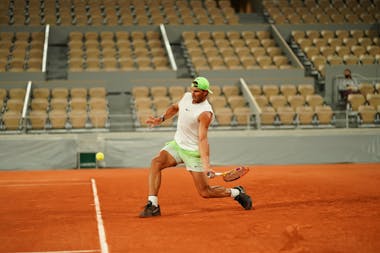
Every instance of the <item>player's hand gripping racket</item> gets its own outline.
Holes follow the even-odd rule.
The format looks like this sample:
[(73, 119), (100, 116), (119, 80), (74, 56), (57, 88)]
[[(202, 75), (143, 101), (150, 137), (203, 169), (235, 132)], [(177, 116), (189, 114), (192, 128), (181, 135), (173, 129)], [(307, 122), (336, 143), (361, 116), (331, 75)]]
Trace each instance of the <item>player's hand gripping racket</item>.
[(249, 172), (249, 168), (248, 167), (240, 166), (242, 167), (238, 167), (225, 172), (215, 172), (214, 176), (211, 172), (206, 173), (209, 178), (212, 178), (216, 176), (222, 176), (223, 180), (227, 182), (233, 181), (238, 179), (245, 175), (245, 174)]

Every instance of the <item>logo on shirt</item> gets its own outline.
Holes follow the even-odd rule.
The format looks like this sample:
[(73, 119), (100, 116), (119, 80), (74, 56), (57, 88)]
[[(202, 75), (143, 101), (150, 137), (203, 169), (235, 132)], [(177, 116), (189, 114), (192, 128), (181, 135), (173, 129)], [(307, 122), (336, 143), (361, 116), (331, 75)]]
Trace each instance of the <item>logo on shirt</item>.
[(186, 109), (184, 110), (189, 112), (191, 110), (188, 108), (184, 108)]

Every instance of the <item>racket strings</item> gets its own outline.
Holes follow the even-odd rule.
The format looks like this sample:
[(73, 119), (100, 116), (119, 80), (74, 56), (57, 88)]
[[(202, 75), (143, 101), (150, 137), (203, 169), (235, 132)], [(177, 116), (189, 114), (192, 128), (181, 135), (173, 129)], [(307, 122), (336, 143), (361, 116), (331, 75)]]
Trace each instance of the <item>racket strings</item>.
[(247, 173), (248, 172), (248, 168), (244, 167), (239, 167), (235, 169), (230, 171), (224, 175), (224, 179), (227, 181), (232, 181), (237, 179), (241, 177)]

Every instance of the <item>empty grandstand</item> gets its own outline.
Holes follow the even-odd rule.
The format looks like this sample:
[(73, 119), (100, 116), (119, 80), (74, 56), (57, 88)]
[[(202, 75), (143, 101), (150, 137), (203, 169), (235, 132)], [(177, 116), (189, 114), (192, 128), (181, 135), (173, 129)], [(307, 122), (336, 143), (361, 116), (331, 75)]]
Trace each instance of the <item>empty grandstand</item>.
[[(357, 0), (329, 1), (308, 0), (302, 1), (248, 1), (247, 5), (238, 7), (234, 1), (222, 0), (183, 1), (175, 0), (142, 1), (128, 0), (61, 0), (51, 1), (43, 0), (23, 1), (7, 0), (0, 3), (2, 14), (0, 21), (0, 134), (10, 140), (58, 136), (74, 142), (75, 154), (88, 150), (92, 151), (103, 147), (91, 147), (91, 143), (108, 146), (114, 140), (107, 141), (108, 136), (175, 131), (176, 117), (165, 122), (160, 128), (150, 129), (144, 122), (149, 115), (160, 115), (170, 103), (177, 102), (196, 76), (206, 76), (211, 82), (214, 93), (208, 98), (215, 112), (215, 118), (210, 130), (217, 135), (223, 131), (236, 134), (269, 132), (263, 134), (283, 133), (287, 137), (296, 132), (306, 136), (317, 131), (324, 134), (333, 130), (337, 137), (352, 130), (375, 131), (380, 129), (380, 108), (378, 95), (380, 91), (380, 18), (379, 14), (380, 2), (376, 0), (366, 1)], [(361, 87), (344, 102), (337, 88), (345, 68), (350, 68)], [(114, 157), (114, 164), (130, 165)], [(75, 141), (82, 138), (86, 140), (97, 139), (84, 144)], [(71, 164), (61, 167), (76, 167)]]

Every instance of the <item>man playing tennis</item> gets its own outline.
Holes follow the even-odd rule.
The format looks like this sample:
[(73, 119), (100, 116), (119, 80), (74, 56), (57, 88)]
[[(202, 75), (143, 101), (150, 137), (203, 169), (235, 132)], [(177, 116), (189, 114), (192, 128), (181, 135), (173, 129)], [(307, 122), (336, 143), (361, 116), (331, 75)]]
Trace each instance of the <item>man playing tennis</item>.
[(191, 92), (186, 92), (179, 102), (171, 105), (161, 117), (150, 117), (146, 122), (152, 126), (157, 126), (167, 119), (172, 117), (178, 113), (177, 129), (173, 141), (167, 143), (161, 150), (157, 156), (152, 159), (148, 177), (149, 191), (148, 202), (139, 216), (143, 218), (157, 216), (161, 215), (160, 208), (158, 201), (158, 196), (161, 180), (161, 171), (166, 168), (175, 166), (183, 162), (192, 176), (199, 194), (205, 198), (214, 198), (231, 197), (238, 202), (244, 209), (249, 210), (252, 208), (252, 200), (245, 192), (244, 188), (241, 185), (233, 188), (226, 188), (222, 186), (210, 186), (208, 183), (207, 171), (212, 174), (216, 173), (210, 167), (209, 155), (208, 128), (214, 117), (212, 108), (207, 99), (208, 94), (212, 92), (208, 80), (203, 77), (197, 77), (192, 83)]

